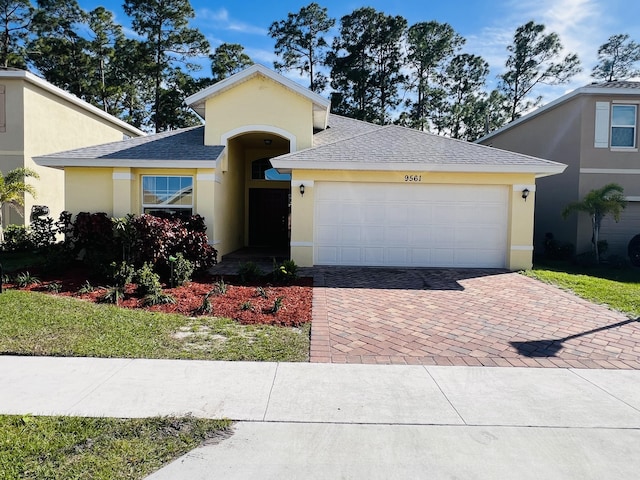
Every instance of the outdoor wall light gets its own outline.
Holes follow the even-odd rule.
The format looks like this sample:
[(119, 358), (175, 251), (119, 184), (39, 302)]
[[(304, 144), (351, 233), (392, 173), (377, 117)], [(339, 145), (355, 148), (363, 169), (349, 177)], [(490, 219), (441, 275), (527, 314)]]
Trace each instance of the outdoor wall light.
[(304, 184), (301, 184), (299, 187), (299, 189), (301, 196), (304, 196), (305, 188)]
[(528, 197), (530, 192), (529, 189), (525, 188), (522, 192), (522, 197), (525, 201), (526, 203), (527, 197)]

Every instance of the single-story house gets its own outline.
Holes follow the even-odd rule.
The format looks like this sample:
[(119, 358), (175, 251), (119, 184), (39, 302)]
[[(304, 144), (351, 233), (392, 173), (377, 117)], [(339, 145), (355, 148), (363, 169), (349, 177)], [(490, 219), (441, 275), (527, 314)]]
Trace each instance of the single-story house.
[(565, 163), (569, 167), (560, 175), (542, 178), (538, 183), (535, 216), (535, 250), (542, 252), (546, 234), (551, 233), (559, 243), (567, 242), (575, 245), (577, 254), (592, 250), (592, 230), (590, 216), (582, 212), (562, 219), (562, 211), (569, 203), (582, 200), (588, 192), (610, 183), (618, 183), (623, 187), (628, 204), (617, 224), (611, 216), (605, 217), (599, 237), (609, 243), (607, 253), (626, 256), (628, 242), (640, 232), (640, 155), (638, 151), (638, 107), (640, 103), (640, 82), (614, 81), (581, 87), (518, 119), (478, 140), (481, 144)]
[(186, 214), (197, 213), (205, 217), (209, 238), (222, 256), (246, 246), (288, 247), (292, 259), (301, 266), (324, 265), (530, 268), (532, 261), (533, 220), (537, 178), (562, 173), (563, 164), (396, 126), (380, 126), (331, 114), (330, 101), (261, 65), (255, 65), (186, 99), (186, 103), (205, 119), (206, 125), (38, 157), (39, 165), (66, 170), (66, 208), (71, 211), (103, 211), (113, 216), (162, 210)]
[(11, 224), (28, 225), (31, 208), (35, 205), (48, 206), (51, 217), (56, 218), (64, 208), (64, 173), (59, 170), (44, 167), (34, 162), (33, 157), (65, 150), (112, 142), (145, 135), (142, 131), (103, 111), (26, 71), (13, 68), (0, 68), (0, 171), (4, 174), (16, 168), (29, 168), (37, 172), (40, 180), (28, 179), (37, 192), (36, 198), (25, 195), (25, 215), (21, 216), (6, 205), (3, 214), (3, 227)]

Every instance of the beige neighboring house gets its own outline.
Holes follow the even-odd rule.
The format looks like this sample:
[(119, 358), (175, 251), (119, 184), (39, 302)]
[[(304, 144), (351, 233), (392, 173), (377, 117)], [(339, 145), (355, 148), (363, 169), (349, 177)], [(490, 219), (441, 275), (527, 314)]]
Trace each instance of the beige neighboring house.
[(638, 118), (640, 102), (640, 82), (615, 81), (606, 83), (588, 85), (571, 92), (478, 140), (481, 144), (561, 162), (569, 165), (563, 174), (540, 179), (537, 185), (535, 220), (535, 246), (542, 252), (546, 233), (552, 233), (557, 241), (574, 243), (577, 254), (591, 250), (591, 220), (586, 213), (573, 214), (565, 220), (560, 214), (569, 202), (581, 200), (590, 191), (612, 182), (620, 184), (629, 203), (617, 224), (609, 215), (603, 222), (600, 238), (608, 241), (608, 253), (626, 256), (628, 243), (632, 237), (640, 233), (640, 155), (638, 147)]
[(58, 151), (117, 141), (146, 134), (139, 130), (24, 70), (0, 68), (0, 170), (4, 173), (19, 167), (25, 167), (35, 170), (40, 176), (40, 180), (30, 179), (37, 192), (36, 199), (26, 194), (24, 218), (7, 206), (3, 216), (4, 226), (11, 224), (25, 225), (29, 223), (30, 212), (33, 205), (43, 205), (49, 208), (51, 216), (56, 220), (65, 207), (64, 200), (65, 191), (64, 172), (36, 164), (32, 157)]
[(329, 100), (260, 65), (255, 65), (186, 99), (186, 103), (205, 119), (206, 125), (102, 145), (40, 156), (35, 161), (41, 165), (65, 170), (67, 210), (103, 212), (114, 216), (162, 211), (205, 216), (208, 237), (221, 256), (246, 247), (282, 248), (299, 266), (328, 265), (525, 268), (531, 267), (535, 189), (538, 178), (563, 172), (563, 164), (395, 126), (380, 126), (331, 114)]

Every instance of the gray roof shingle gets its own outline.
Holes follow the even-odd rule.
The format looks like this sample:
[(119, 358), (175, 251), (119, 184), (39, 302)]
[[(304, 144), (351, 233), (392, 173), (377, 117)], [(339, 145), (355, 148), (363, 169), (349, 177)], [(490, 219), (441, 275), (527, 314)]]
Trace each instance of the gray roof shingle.
[(315, 134), (313, 138), (313, 143), (314, 147), (326, 145), (364, 133), (370, 132), (381, 128), (381, 126), (366, 122), (334, 114), (329, 114), (328, 121), (328, 128)]
[(374, 166), (385, 164), (448, 165), (523, 166), (561, 166), (558, 163), (534, 157), (436, 135), (404, 127), (389, 125), (329, 144), (284, 155), (274, 159), (274, 166), (286, 164), (290, 165), (294, 162), (302, 166), (306, 163), (320, 163), (350, 164), (365, 163)]
[(170, 161), (193, 160), (210, 160), (215, 161), (225, 147), (219, 145), (213, 146), (204, 145), (204, 126), (188, 128), (164, 132), (152, 135), (62, 152), (51, 154), (43, 157), (55, 159), (102, 159), (125, 160), (165, 160)]

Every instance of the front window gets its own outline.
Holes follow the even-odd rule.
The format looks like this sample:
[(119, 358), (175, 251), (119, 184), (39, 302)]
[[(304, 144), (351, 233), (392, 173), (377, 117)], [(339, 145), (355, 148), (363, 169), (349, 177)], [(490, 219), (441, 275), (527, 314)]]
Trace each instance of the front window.
[(613, 105), (612, 110), (611, 133), (611, 147), (627, 147), (634, 148), (636, 145), (636, 127), (637, 105)]
[(142, 205), (144, 213), (165, 217), (168, 216), (174, 216), (187, 217), (192, 215), (193, 209), (193, 177), (189, 176), (142, 176)]

